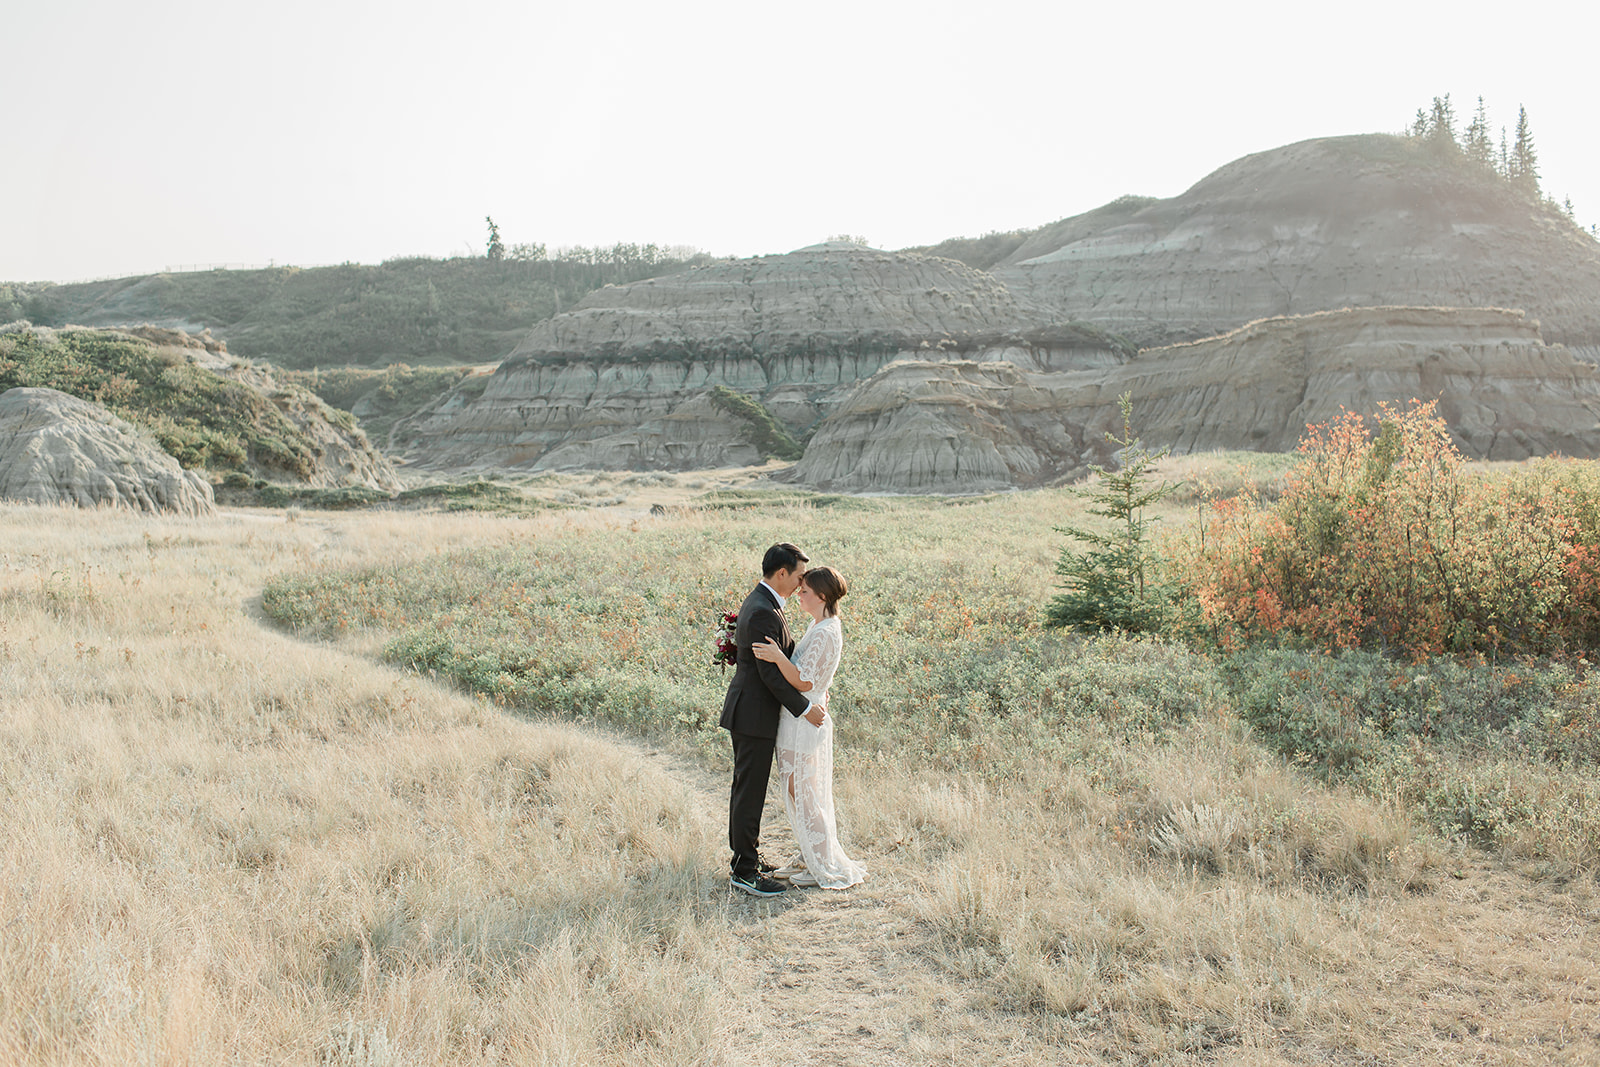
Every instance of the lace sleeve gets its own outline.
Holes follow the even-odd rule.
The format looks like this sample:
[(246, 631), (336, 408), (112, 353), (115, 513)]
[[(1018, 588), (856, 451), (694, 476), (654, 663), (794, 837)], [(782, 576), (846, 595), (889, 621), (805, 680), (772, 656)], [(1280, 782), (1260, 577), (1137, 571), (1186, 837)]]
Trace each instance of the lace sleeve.
[(815, 701), (819, 694), (826, 692), (840, 661), (842, 650), (842, 633), (837, 624), (830, 625), (825, 622), (816, 624), (817, 632), (806, 644), (795, 664), (802, 679), (812, 683), (812, 688), (808, 695)]

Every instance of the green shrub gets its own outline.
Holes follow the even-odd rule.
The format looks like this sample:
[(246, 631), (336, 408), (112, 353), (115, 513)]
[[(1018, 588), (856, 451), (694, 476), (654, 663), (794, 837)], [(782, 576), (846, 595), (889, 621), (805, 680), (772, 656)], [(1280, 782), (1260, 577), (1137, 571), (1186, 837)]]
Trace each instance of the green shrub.
[[(844, 607), (845, 661), (834, 687), (843, 761), (894, 760), (997, 782), (1032, 780), (1041, 767), (1071, 768), (1091, 784), (1115, 779), (1137, 789), (1128, 747), (1195, 735), (1184, 724), (1243, 722), (1264, 747), (1327, 783), (1371, 794), (1450, 834), (1470, 836), (1516, 853), (1590, 864), (1600, 824), (1595, 772), (1600, 756), (1600, 685), (1583, 662), (1432, 660), (1419, 665), (1364, 651), (1333, 655), (1303, 650), (1254, 648), (1225, 656), (1159, 637), (1102, 632), (1087, 636), (1043, 626), (1037, 548), (1070, 495), (1045, 491), (966, 502), (875, 498), (871, 520), (773, 495), (760, 510), (668, 517), (625, 527), (541, 526), (537, 539), (357, 570), (298, 570), (272, 579), (262, 599), (269, 616), (312, 635), (365, 634), (391, 662), (455, 681), (510, 707), (678, 737), (720, 753), (725, 743), (715, 724), (728, 678), (710, 665), (715, 620), (746, 594), (762, 549), (803, 529), (802, 548), (843, 570), (852, 587)], [(1137, 809), (1128, 817), (1164, 819), (1168, 809)]]
[(391, 493), (365, 486), (354, 486), (331, 488), (313, 488), (266, 484), (255, 491), (254, 503), (267, 507), (301, 507), (325, 510), (346, 510), (366, 507), (393, 499)]
[(778, 424), (771, 414), (759, 401), (719, 384), (710, 390), (710, 398), (716, 407), (745, 424), (747, 435), (764, 462), (774, 457), (786, 460), (798, 460), (803, 452), (800, 444)]
[[(1536, 854), (1600, 857), (1600, 797), (1591, 783), (1600, 754), (1600, 687), (1567, 664), (1533, 661), (1493, 664), (1438, 658), (1422, 663), (1402, 663), (1376, 653), (1355, 651), (1339, 654), (1259, 648), (1230, 655), (1222, 664), (1238, 713), (1267, 744), (1330, 783), (1347, 783), (1415, 812), (1440, 831), (1490, 845), (1518, 841)], [(1563, 825), (1563, 812), (1577, 820)]]

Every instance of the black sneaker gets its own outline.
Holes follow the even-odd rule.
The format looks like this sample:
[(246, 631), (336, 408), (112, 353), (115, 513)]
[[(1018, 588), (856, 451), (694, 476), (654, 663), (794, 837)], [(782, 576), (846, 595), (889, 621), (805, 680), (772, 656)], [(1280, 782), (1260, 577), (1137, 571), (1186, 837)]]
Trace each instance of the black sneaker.
[(762, 897), (772, 897), (784, 893), (789, 888), (785, 884), (757, 873), (753, 875), (732, 874), (729, 879), (731, 887), (753, 896)]
[(769, 875), (774, 871), (780, 868), (776, 865), (767, 860), (764, 856), (758, 855), (757, 866), (757, 870), (758, 874)]

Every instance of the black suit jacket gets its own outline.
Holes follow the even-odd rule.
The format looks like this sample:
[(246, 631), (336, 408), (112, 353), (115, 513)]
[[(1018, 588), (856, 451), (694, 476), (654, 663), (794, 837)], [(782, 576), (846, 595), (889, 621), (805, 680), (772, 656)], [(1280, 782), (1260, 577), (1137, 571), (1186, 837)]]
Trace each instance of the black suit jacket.
[(754, 656), (753, 646), (769, 637), (775, 640), (786, 655), (791, 655), (795, 644), (775, 596), (764, 586), (758, 584), (744, 601), (738, 614), (735, 636), (737, 655), (735, 670), (726, 695), (719, 726), (734, 733), (776, 739), (781, 708), (798, 717), (806, 712), (810, 699), (787, 682), (776, 664), (759, 660)]

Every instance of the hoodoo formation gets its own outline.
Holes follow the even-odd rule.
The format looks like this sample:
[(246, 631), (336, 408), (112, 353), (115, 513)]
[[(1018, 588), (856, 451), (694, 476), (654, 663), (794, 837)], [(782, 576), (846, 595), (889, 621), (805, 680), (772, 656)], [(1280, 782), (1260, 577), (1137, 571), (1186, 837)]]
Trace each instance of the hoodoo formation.
[[(1413, 397), (1436, 400), (1468, 455), (1512, 459), (1552, 452), (1600, 455), (1592, 365), (1600, 363), (1600, 243), (1528, 183), (1511, 181), (1436, 138), (1371, 134), (1307, 140), (1234, 160), (1172, 199), (1128, 197), (1040, 228), (891, 253), (840, 240), (781, 255), (718, 261), (591, 292), (567, 311), (536, 323), (492, 372), (453, 377), (448, 393), (398, 412), (386, 440), (414, 466), (428, 470), (575, 469), (692, 470), (804, 456), (786, 477), (841, 491), (969, 492), (1070, 481), (1098, 460), (1121, 392), (1132, 391), (1144, 440), (1176, 449), (1292, 449), (1307, 422)], [(359, 434), (260, 366), (210, 359), (211, 370), (267, 395), (318, 457), (311, 484), (394, 487), (395, 475)], [(206, 316), (156, 299), (167, 287), (150, 281), (60, 288), (99, 320), (158, 305), (162, 321)], [(354, 284), (399, 286), (421, 264), (305, 283), (310, 311), (365, 323)], [(142, 336), (198, 363), (219, 354), (221, 341), (147, 329)], [(383, 290), (391, 321), (418, 323), (393, 309), (419, 301), (414, 289)], [(504, 299), (526, 310), (534, 295), (514, 291), (524, 265), (497, 279)], [(363, 337), (363, 352), (386, 341), (349, 328), (335, 337)], [(285, 284), (273, 271), (260, 284)]]

